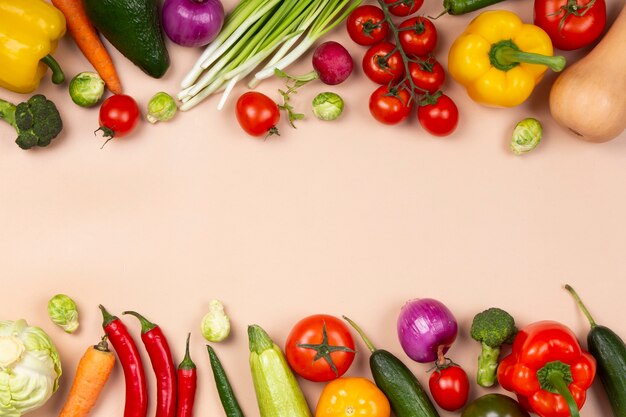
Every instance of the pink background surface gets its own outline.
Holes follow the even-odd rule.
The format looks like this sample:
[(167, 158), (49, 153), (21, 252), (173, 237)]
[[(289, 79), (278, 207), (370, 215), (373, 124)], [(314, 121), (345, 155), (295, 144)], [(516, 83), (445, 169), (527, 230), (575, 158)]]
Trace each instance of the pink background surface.
[[(453, 136), (441, 140), (424, 133), (415, 118), (402, 126), (386, 127), (371, 119), (366, 103), (375, 86), (358, 70), (345, 84), (332, 89), (345, 98), (347, 110), (334, 124), (317, 121), (310, 113), (309, 101), (328, 86), (317, 84), (304, 88), (293, 103), (308, 114), (295, 131), (281, 122), (282, 137), (263, 141), (246, 137), (235, 121), (233, 99), (220, 114), (215, 98), (163, 125), (141, 124), (133, 136), (110, 142), (104, 149), (92, 133), (97, 127), (97, 109), (82, 109), (71, 103), (66, 89), (43, 81), (41, 91), (58, 104), (66, 125), (63, 134), (48, 148), (26, 152), (16, 148), (10, 126), (0, 125), (0, 269), (3, 277), (1, 319), (24, 319), (47, 330), (59, 347), (65, 369), (59, 393), (32, 417), (54, 416), (62, 406), (81, 354), (101, 337), (99, 302), (115, 313), (134, 308), (162, 326), (169, 337), (177, 364), (182, 358), (186, 332), (192, 331), (192, 354), (200, 373), (196, 415), (222, 415), (198, 325), (212, 297), (223, 300), (233, 321), (232, 338), (216, 347), (246, 414), (258, 415), (248, 367), (246, 324), (259, 323), (282, 346), (292, 324), (312, 313), (347, 314), (362, 325), (377, 345), (398, 354), (425, 383), (429, 366), (409, 362), (398, 343), (394, 324), (401, 305), (410, 298), (433, 297), (445, 302), (458, 317), (461, 333), (449, 354), (474, 377), (479, 346), (468, 337), (472, 316), (486, 307), (501, 306), (511, 312), (521, 326), (540, 319), (554, 319), (571, 326), (583, 340), (589, 327), (561, 285), (568, 282), (577, 288), (598, 320), (626, 336), (623, 310), (626, 234), (626, 136), (598, 146), (575, 140), (551, 121), (546, 101), (553, 74), (549, 74), (528, 102), (514, 109), (490, 109), (473, 103), (459, 85), (448, 79), (444, 88), (461, 110), (460, 126)], [(135, 97), (143, 110), (155, 91), (178, 92), (178, 83), (200, 53), (170, 44), (172, 67), (162, 80), (152, 80), (111, 49), (127, 93)], [(544, 142), (530, 155), (515, 158), (507, 148), (511, 130), (517, 121), (530, 115), (544, 122)], [(76, 335), (66, 335), (47, 319), (47, 299), (60, 291), (76, 298), (82, 326)], [(117, 366), (92, 416), (122, 416), (124, 389), (121, 367)], [(437, 23), (441, 38), (436, 54), (446, 67), (447, 49), (473, 16), (443, 17)], [(91, 68), (68, 37), (55, 55), (69, 76)], [(606, 396), (597, 382), (583, 411), (583, 416), (609, 416)], [(531, 1), (509, 1), (500, 5), (532, 21)], [(364, 50), (350, 42), (341, 28), (326, 38), (344, 42), (359, 63)], [(323, 385), (303, 381), (302, 385), (313, 410)], [(348, 375), (370, 375), (364, 350)], [(278, 81), (262, 83), (259, 89), (277, 99)], [(421, 11), (435, 15), (442, 5), (429, 0)], [(624, 2), (608, 0), (611, 22)], [(295, 74), (310, 69), (307, 58), (291, 69)], [(137, 337), (140, 327), (130, 318), (125, 320)], [(18, 101), (23, 97), (3, 91), (2, 98)], [(473, 386), (472, 398), (488, 392)]]

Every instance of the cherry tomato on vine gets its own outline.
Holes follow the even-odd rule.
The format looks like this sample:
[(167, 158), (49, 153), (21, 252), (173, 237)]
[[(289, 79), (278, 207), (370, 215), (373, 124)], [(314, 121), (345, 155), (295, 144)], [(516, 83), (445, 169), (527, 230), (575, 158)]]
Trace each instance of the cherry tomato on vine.
[(363, 58), (362, 66), (365, 74), (369, 79), (378, 84), (385, 85), (391, 82), (400, 80), (404, 73), (404, 66), (401, 54), (396, 49), (396, 45), (389, 42), (381, 42), (369, 48)]
[(363, 46), (371, 46), (384, 40), (388, 34), (389, 28), (389, 24), (385, 20), (384, 12), (378, 7), (370, 5), (364, 5), (356, 8), (348, 17), (346, 23), (348, 33), (351, 39), (356, 43)]
[(436, 95), (431, 97), (432, 103), (421, 105), (418, 109), (418, 119), (423, 128), (431, 134), (437, 136), (446, 136), (454, 132), (457, 126), (459, 114), (458, 109), (454, 102), (444, 94)]
[(424, 56), (430, 54), (435, 49), (438, 38), (438, 33), (432, 21), (425, 17), (420, 16), (404, 20), (399, 26), (399, 31), (400, 43), (405, 52), (411, 55)]
[(606, 7), (605, 0), (536, 0), (534, 4), (534, 23), (546, 31), (556, 48), (564, 50), (573, 50), (587, 46), (594, 42), (602, 33), (606, 24)]
[(392, 5), (389, 10), (392, 14), (396, 16), (403, 17), (410, 15), (418, 11), (422, 5), (424, 0), (383, 0), (388, 5)]
[(444, 83), (445, 79), (445, 72), (442, 66), (434, 57), (430, 56), (431, 57), (421, 58), (421, 62), (409, 62), (408, 66), (413, 83), (422, 90), (415, 91), (418, 93), (425, 91), (432, 94), (438, 91)]
[(261, 93), (252, 91), (244, 94), (238, 99), (236, 106), (236, 114), (238, 122), (243, 129), (247, 133), (253, 136), (267, 136), (278, 133), (276, 126), (280, 119), (280, 114), (278, 106), (272, 99)]
[(405, 120), (410, 114), (413, 104), (409, 91), (404, 88), (399, 89), (393, 88), (390, 90), (388, 86), (383, 85), (375, 90), (370, 97), (369, 106), (372, 116), (381, 123), (390, 125), (397, 124)]
[(334, 380), (344, 374), (353, 362), (355, 354), (355, 344), (349, 329), (343, 321), (331, 315), (318, 314), (307, 317), (299, 321), (292, 329), (286, 341), (285, 351), (287, 360), (291, 368), (299, 375), (306, 379), (317, 382)]
[(115, 94), (104, 101), (101, 106), (99, 112), (99, 123), (100, 127), (98, 130), (103, 130), (104, 136), (108, 138), (107, 142), (113, 138), (117, 138), (125, 136), (133, 130), (137, 124), (140, 116), (140, 111), (136, 102), (133, 98), (127, 95), (119, 94)]
[(466, 403), (468, 398), (470, 386), (468, 377), (465, 371), (460, 367), (456, 365), (449, 365), (433, 371), (429, 379), (429, 387), (434, 400), (443, 409), (449, 411), (455, 411), (461, 409)]

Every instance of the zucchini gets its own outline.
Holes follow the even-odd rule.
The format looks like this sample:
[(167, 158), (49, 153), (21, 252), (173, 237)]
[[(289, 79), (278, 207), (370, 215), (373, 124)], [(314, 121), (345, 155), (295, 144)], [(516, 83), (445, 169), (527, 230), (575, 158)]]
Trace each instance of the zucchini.
[(214, 377), (218, 394), (224, 410), (227, 417), (245, 417), (236, 398), (224, 369), (218, 357), (213, 348), (209, 344), (207, 346), (210, 362)]
[(597, 370), (608, 397), (615, 417), (626, 417), (626, 346), (623, 340), (614, 332), (609, 328), (597, 324), (576, 292), (571, 286), (567, 285), (565, 287), (572, 295), (580, 308), (589, 321), (591, 328), (587, 338), (589, 352), (594, 356), (597, 362)]
[(444, 14), (447, 13), (451, 15), (460, 15), (475, 11), (485, 7), (488, 7), (504, 0), (444, 0), (443, 4), (445, 9)]
[(375, 383), (388, 398), (393, 411), (397, 417), (440, 417), (429, 397), (415, 376), (406, 365), (390, 352), (380, 349), (376, 349), (358, 325), (344, 315), (344, 318), (359, 334), (368, 348), (371, 352), (370, 361), (370, 367)]
[(248, 329), (250, 356), (250, 366), (256, 395), (261, 417), (311, 417), (310, 411), (303, 394), (281, 350), (261, 327), (257, 325), (250, 325)]

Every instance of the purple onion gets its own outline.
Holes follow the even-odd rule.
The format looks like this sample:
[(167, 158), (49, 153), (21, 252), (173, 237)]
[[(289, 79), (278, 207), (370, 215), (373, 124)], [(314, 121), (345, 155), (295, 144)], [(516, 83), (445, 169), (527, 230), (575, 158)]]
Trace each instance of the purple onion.
[(403, 349), (408, 356), (415, 361), (422, 363), (433, 362), (437, 360), (442, 360), (444, 355), (455, 340), (457, 335), (458, 327), (455, 317), (445, 305), (434, 299), (425, 298), (408, 301), (402, 308), (397, 323), (398, 336)]
[(313, 55), (312, 60), (313, 67), (322, 82), (328, 85), (334, 85), (342, 83), (349, 77), (353, 70), (353, 60), (350, 54), (343, 46), (336, 42), (332, 41), (328, 41), (317, 47)]
[(220, 31), (224, 22), (224, 9), (220, 0), (166, 0), (162, 12), (164, 30), (168, 37), (174, 42), (180, 45), (188, 47), (196, 47), (203, 46), (213, 41)]

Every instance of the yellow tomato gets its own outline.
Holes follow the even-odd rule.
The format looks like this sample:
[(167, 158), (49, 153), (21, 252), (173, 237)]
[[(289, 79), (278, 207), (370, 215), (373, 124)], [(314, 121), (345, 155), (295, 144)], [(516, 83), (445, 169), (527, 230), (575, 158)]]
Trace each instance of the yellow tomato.
[(325, 387), (318, 402), (316, 410), (315, 417), (349, 417), (353, 416), (386, 417), (390, 417), (390, 405), (388, 400), (380, 389), (372, 382), (365, 378), (340, 378), (328, 383)]

